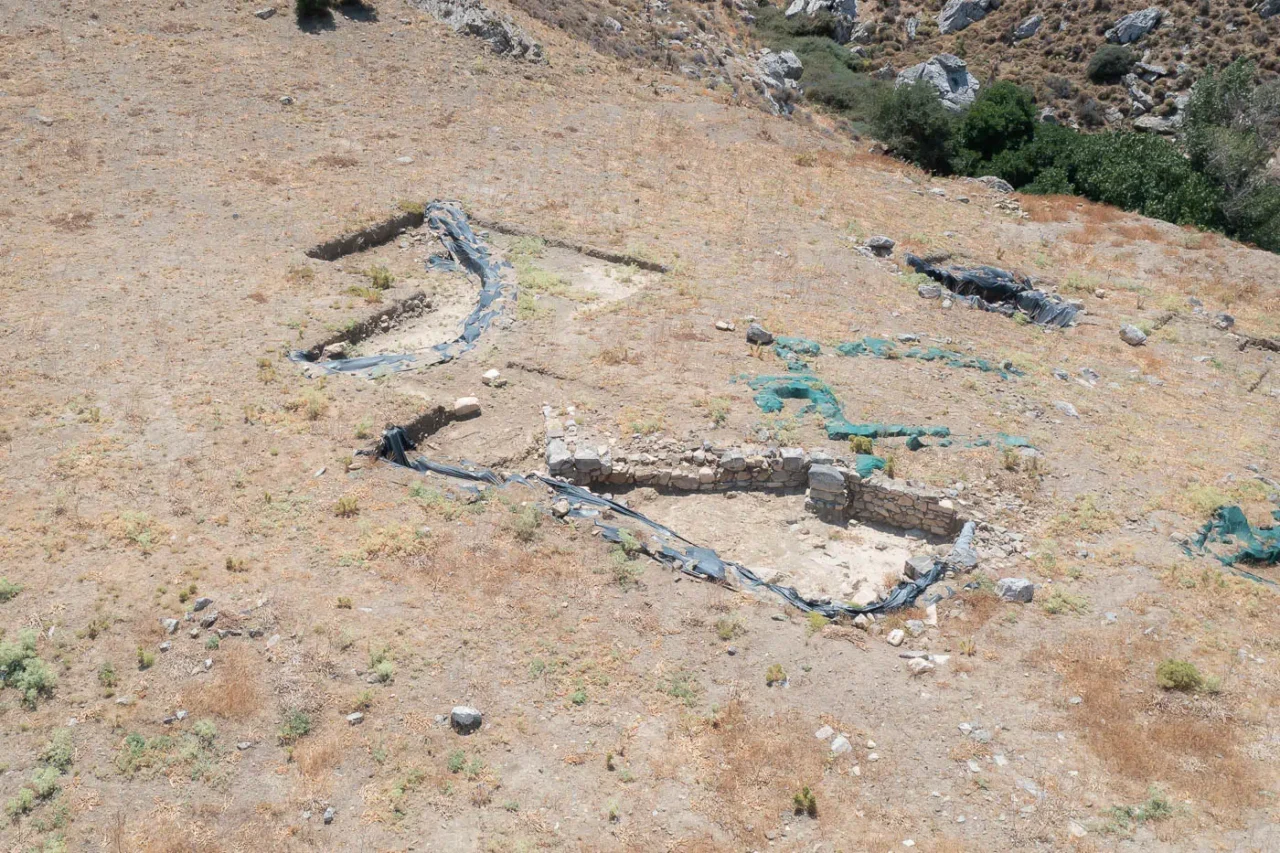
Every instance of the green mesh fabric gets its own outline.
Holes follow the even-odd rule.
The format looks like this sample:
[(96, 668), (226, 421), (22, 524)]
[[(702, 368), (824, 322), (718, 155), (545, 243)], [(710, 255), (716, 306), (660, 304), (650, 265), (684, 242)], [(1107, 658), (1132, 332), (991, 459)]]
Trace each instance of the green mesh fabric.
[[(1234, 566), (1238, 563), (1269, 564), (1280, 564), (1280, 524), (1274, 527), (1258, 528), (1252, 527), (1239, 506), (1224, 506), (1218, 508), (1193, 541), (1195, 548), (1201, 553), (1208, 552), (1226, 566)], [(1230, 553), (1215, 553), (1207, 548), (1209, 544), (1240, 545), (1238, 549)], [(1280, 523), (1280, 510), (1273, 512), (1273, 517)], [(1188, 546), (1187, 553), (1192, 553)]]
[(964, 355), (960, 353), (935, 347), (913, 347), (900, 351), (894, 343), (884, 339), (865, 337), (859, 341), (841, 344), (836, 347), (837, 352), (847, 357), (868, 356), (885, 359), (908, 358), (926, 361), (941, 361), (951, 367), (962, 369), (976, 369), (985, 372), (999, 373), (1002, 377), (1007, 378), (1012, 375), (1024, 375), (1007, 362), (1001, 365), (995, 364), (986, 359)]
[(781, 336), (775, 339), (774, 348), (775, 354), (785, 362), (789, 371), (794, 372), (806, 372), (809, 368), (809, 363), (801, 356), (812, 356), (820, 354), (821, 348), (817, 342), (805, 338)]
[(754, 398), (756, 404), (765, 413), (775, 413), (783, 410), (785, 400), (794, 399), (807, 401), (800, 411), (801, 415), (815, 412), (824, 418), (828, 438), (835, 440), (847, 439), (854, 436), (877, 438), (924, 436), (944, 438), (950, 435), (949, 428), (941, 426), (919, 427), (876, 423), (854, 424), (845, 419), (839, 401), (826, 383), (811, 375), (779, 376), (764, 375), (747, 379), (748, 386), (757, 392)]

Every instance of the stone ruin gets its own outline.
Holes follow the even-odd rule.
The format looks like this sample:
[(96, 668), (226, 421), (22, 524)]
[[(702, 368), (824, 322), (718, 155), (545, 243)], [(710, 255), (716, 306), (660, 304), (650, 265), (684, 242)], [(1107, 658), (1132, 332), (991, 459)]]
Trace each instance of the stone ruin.
[(668, 438), (649, 437), (636, 439), (623, 451), (609, 443), (581, 436), (571, 406), (563, 420), (545, 406), (546, 432), (545, 459), (550, 474), (578, 485), (647, 486), (666, 491), (769, 490), (807, 492), (806, 509), (830, 523), (858, 520), (906, 530), (920, 530), (937, 537), (951, 537), (964, 525), (952, 501), (940, 491), (908, 485), (877, 472), (863, 478), (846, 459), (833, 457), (819, 448), (807, 452), (800, 447), (717, 447), (712, 441), (681, 442)]

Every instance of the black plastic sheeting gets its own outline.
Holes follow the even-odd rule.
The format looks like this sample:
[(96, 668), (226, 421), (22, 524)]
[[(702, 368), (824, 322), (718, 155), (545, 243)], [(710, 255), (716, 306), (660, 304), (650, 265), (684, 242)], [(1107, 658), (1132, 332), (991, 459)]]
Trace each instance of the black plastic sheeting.
[[(654, 532), (665, 541), (658, 548), (649, 542), (641, 542), (645, 554), (670, 567), (694, 577), (728, 585), (739, 583), (751, 588), (765, 588), (804, 612), (815, 612), (829, 619), (886, 612), (914, 605), (929, 587), (943, 579), (950, 566), (936, 559), (928, 572), (914, 580), (900, 582), (883, 600), (862, 608), (837, 602), (804, 598), (795, 588), (766, 582), (748, 568), (736, 562), (724, 560), (712, 549), (697, 545), (669, 528), (628, 507), (561, 479), (537, 474), (531, 476), (571, 503), (570, 515), (592, 520), (607, 541), (621, 544), (623, 528), (602, 522), (600, 516), (606, 511), (631, 520)], [(430, 472), (472, 482), (500, 486), (513, 482), (530, 485), (531, 479), (516, 475), (504, 478), (490, 470), (473, 466), (456, 466), (431, 461), (420, 456), (410, 459), (407, 453), (415, 447), (402, 427), (392, 427), (385, 431), (378, 452), (379, 457), (420, 472)], [(956, 593), (949, 585), (945, 595), (933, 594), (926, 597), (926, 603), (933, 603)], [(965, 529), (972, 537), (972, 528)]]
[(431, 347), (432, 357), (424, 361), (412, 354), (383, 354), (355, 358), (310, 362), (304, 351), (290, 352), (290, 361), (311, 363), (330, 374), (349, 374), (370, 377), (451, 361), (473, 348), (481, 335), (503, 311), (506, 302), (514, 303), (517, 295), (515, 283), (508, 274), (513, 269), (509, 263), (492, 261), (487, 245), (472, 230), (466, 215), (457, 203), (436, 201), (426, 207), (424, 224), (438, 236), (449, 256), (433, 255), (426, 260), (427, 269), (437, 271), (463, 271), (478, 278), (481, 286), (476, 306), (463, 321), (461, 332), (456, 338)]
[(912, 254), (906, 254), (906, 261), (915, 271), (936, 280), (954, 294), (956, 298), (974, 307), (1011, 316), (1015, 309), (1025, 312), (1032, 321), (1039, 325), (1065, 327), (1072, 325), (1076, 321), (1077, 309), (1032, 287), (1029, 280), (1006, 270), (987, 266), (969, 268), (953, 267), (947, 269), (931, 264)]

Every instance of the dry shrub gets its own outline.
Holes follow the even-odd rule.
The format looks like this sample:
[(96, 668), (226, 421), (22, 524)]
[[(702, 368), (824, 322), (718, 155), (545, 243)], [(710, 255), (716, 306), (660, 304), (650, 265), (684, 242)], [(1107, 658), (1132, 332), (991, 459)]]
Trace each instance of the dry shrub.
[(1023, 208), (1029, 215), (1030, 221), (1043, 223), (1052, 222), (1065, 222), (1070, 220), (1083, 202), (1079, 197), (1065, 195), (1020, 195), (1019, 200)]
[(260, 674), (250, 657), (250, 653), (241, 647), (232, 650), (217, 669), (217, 674), (213, 682), (201, 688), (189, 703), (195, 716), (210, 715), (225, 719), (247, 719), (253, 717), (261, 710), (263, 701), (258, 682)]
[(1112, 230), (1130, 240), (1144, 240), (1152, 242), (1159, 242), (1163, 238), (1160, 230), (1151, 224), (1145, 223), (1127, 224), (1118, 225)]
[[(741, 698), (730, 699), (712, 722), (701, 730), (697, 751), (704, 758), (711, 785), (717, 796), (706, 802), (715, 810), (714, 819), (744, 842), (763, 842), (763, 829), (781, 813), (792, 810), (794, 795), (807, 785), (816, 797), (818, 819), (824, 831), (841, 839), (841, 849), (888, 849), (896, 844), (892, 834), (903, 828), (889, 815), (873, 815), (864, 803), (858, 802), (855, 778), (824, 771), (829, 753), (828, 745), (811, 736), (815, 724), (793, 712), (771, 716), (749, 714)], [(756, 828), (748, 833), (746, 826), (752, 825)]]
[(1255, 767), (1241, 754), (1239, 725), (1224, 714), (1215, 719), (1179, 713), (1149, 699), (1155, 686), (1154, 670), (1163, 653), (1154, 642), (1144, 640), (1127, 645), (1091, 638), (1076, 638), (1053, 656), (1053, 666), (1066, 682), (1068, 693), (1084, 696), (1085, 702), (1072, 711), (1074, 725), (1108, 770), (1131, 782), (1134, 796), (1152, 785), (1170, 785), (1178, 795), (1209, 803), (1218, 820), (1238, 818), (1241, 811), (1256, 804), (1261, 786)]
[(303, 777), (311, 782), (323, 781), (332, 769), (340, 763), (340, 758), (347, 745), (344, 733), (339, 731), (333, 731), (321, 737), (302, 738), (293, 750), (293, 757)]
[(1084, 245), (1094, 245), (1102, 241), (1106, 235), (1106, 230), (1096, 223), (1087, 223), (1080, 229), (1066, 232), (1063, 236), (1067, 241)]
[(1260, 283), (1255, 277), (1237, 276), (1228, 278), (1216, 273), (1201, 289), (1201, 293), (1213, 302), (1229, 307), (1239, 304), (1253, 302), (1259, 295), (1261, 291)]

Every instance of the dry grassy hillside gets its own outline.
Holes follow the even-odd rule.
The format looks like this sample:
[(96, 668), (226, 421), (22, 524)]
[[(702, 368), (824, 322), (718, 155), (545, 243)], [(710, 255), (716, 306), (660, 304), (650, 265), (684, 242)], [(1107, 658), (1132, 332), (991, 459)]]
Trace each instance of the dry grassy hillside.
[[(812, 122), (777, 120), (672, 72), (641, 74), (514, 4), (511, 13), (543, 46), (548, 64), (509, 61), (398, 0), (301, 30), (287, 9), (259, 19), (262, 3), (72, 2), (0, 4), (0, 424), (0, 849), (17, 851), (480, 850), (1276, 850), (1278, 593), (1178, 545), (1219, 503), (1237, 503), (1258, 526), (1276, 509), (1280, 382), (1273, 351), (1241, 346), (1237, 332), (1280, 337), (1280, 259), (1223, 239), (1070, 199), (1000, 196), (973, 182), (935, 180)], [(940, 584), (938, 604), (886, 614), (865, 629), (804, 614), (775, 595), (702, 581), (605, 540), (587, 519), (558, 520), (545, 488), (517, 485), (476, 491), (367, 457), (380, 432), (476, 396), (480, 416), (434, 423), (421, 452), (522, 473), (545, 468), (546, 405), (615, 450), (664, 439), (684, 450), (772, 443), (847, 455), (814, 414), (761, 412), (741, 376), (787, 372), (779, 357), (742, 339), (749, 319), (823, 344), (811, 367), (838, 395), (850, 420), (949, 426), (959, 436), (1022, 434), (1037, 452), (879, 441), (899, 483), (949, 490), (961, 515), (978, 520), (979, 567)], [(412, 325), (379, 327), (386, 349), (449, 334), (475, 297), (474, 279), (425, 267), (440, 242), (419, 228), (331, 262), (307, 255), (309, 247), (438, 199), (458, 200), (478, 220), (496, 257), (514, 260), (522, 296), (472, 350), (451, 363), (375, 379), (314, 375), (286, 357), (421, 292), (431, 305)], [(727, 556), (801, 586), (893, 565), (867, 584), (893, 586), (904, 554), (934, 555), (951, 543), (857, 522), (829, 525), (807, 511), (803, 492), (616, 489), (617, 498)], [(1056, 331), (919, 296), (906, 251), (1018, 269), (1086, 309), (1077, 327)], [(932, 361), (836, 357), (836, 343), (902, 334), (1018, 368), (1009, 378)], [(1156, 676), (1166, 658), (1197, 666), (1201, 689), (1165, 689)], [(1009, 576), (1036, 584), (1033, 603), (1001, 601), (993, 586)], [(462, 735), (449, 722), (459, 704), (484, 712), (480, 730)], [(1148, 328), (1147, 345), (1130, 348), (1116, 334), (1124, 322)], [(874, 234), (898, 241), (888, 259), (858, 250)], [(665, 267), (665, 273), (600, 260), (617, 253)]]

